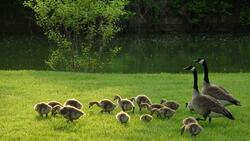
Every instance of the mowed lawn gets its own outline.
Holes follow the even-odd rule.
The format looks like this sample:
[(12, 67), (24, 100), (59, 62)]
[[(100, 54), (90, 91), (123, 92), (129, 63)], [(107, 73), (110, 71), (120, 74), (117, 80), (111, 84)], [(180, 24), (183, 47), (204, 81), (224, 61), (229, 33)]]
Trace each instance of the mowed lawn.
[[(69, 141), (90, 140), (97, 141), (101, 140), (108, 141), (126, 141), (130, 140), (135, 141), (149, 141), (153, 140), (158, 141), (177, 141), (192, 140), (189, 135), (185, 134), (184, 136), (180, 136), (180, 130), (182, 119), (189, 116), (199, 116), (189, 112), (185, 107), (185, 102), (191, 99), (192, 91), (193, 77), (191, 73), (179, 74), (170, 74), (166, 73), (158, 74), (98, 74), (78, 73), (58, 72), (36, 71), (0, 71), (0, 140), (3, 141), (33, 141)], [(210, 73), (210, 82), (222, 85), (235, 95), (241, 102), (242, 106), (238, 107), (234, 106), (227, 107), (235, 115), (236, 121), (232, 121), (225, 118), (213, 119), (211, 124), (204, 122), (199, 122), (204, 128), (203, 132), (194, 140), (210, 140), (227, 141), (231, 140), (244, 141), (249, 140), (250, 127), (250, 73)], [(139, 120), (140, 114), (147, 113), (146, 109), (139, 113), (137, 106), (134, 114), (130, 112), (131, 120), (127, 125), (123, 125), (117, 122), (115, 115), (121, 110), (118, 108), (110, 114), (105, 113), (103, 114), (99, 113), (100, 109), (95, 106), (90, 109), (88, 107), (88, 102), (94, 100), (100, 100), (104, 98), (113, 99), (114, 95), (119, 94), (125, 99), (142, 93), (148, 95), (154, 103), (159, 102), (161, 98), (164, 98), (178, 101), (181, 105), (174, 117), (168, 120), (161, 120), (156, 118), (150, 123), (145, 123)], [(72, 123), (67, 122), (64, 118), (58, 116), (55, 118), (50, 117), (46, 118), (39, 118), (33, 108), (36, 103), (43, 101), (47, 102), (51, 100), (57, 100), (63, 103), (66, 99), (75, 98), (82, 102), (84, 106), (83, 110), (87, 115)], [(201, 88), (203, 75), (199, 74), (199, 87)]]

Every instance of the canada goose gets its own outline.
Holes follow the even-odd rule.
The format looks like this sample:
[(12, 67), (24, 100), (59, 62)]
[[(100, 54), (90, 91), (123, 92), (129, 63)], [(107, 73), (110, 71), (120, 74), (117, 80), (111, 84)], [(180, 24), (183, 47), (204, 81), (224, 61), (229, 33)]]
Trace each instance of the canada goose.
[(147, 122), (148, 122), (152, 121), (153, 117), (151, 115), (147, 114), (144, 114), (140, 116), (140, 120)]
[(204, 76), (202, 92), (202, 94), (208, 95), (215, 98), (215, 99), (219, 100), (219, 101), (223, 106), (234, 105), (240, 106), (240, 101), (239, 101), (235, 98), (224, 88), (223, 87), (211, 84), (210, 83), (208, 75), (208, 69), (206, 61), (204, 58), (200, 58), (195, 61), (195, 62), (201, 64), (203, 66)]
[(52, 108), (53, 107), (57, 105), (63, 106), (60, 102), (56, 101), (52, 101), (48, 102), (48, 106), (49, 104)]
[(184, 68), (184, 70), (187, 70), (192, 71), (194, 80), (193, 87), (193, 94), (192, 99), (190, 103), (195, 112), (203, 116), (205, 118), (203, 119), (197, 118), (197, 120), (202, 120), (206, 121), (207, 117), (209, 117), (209, 122), (211, 122), (212, 117), (219, 117), (224, 116), (232, 120), (234, 120), (234, 118), (232, 114), (225, 108), (221, 105), (220, 104), (217, 100), (210, 96), (204, 95), (200, 95), (198, 88), (197, 79), (198, 81), (197, 71), (195, 67), (193, 66), (189, 66)]
[(126, 112), (124, 111), (128, 111), (133, 110), (133, 114), (134, 112), (135, 107), (132, 101), (128, 99), (122, 99), (121, 96), (117, 95), (114, 97), (114, 100), (118, 100), (117, 101), (119, 105), (122, 110), (122, 111)]
[(76, 108), (72, 106), (66, 106), (62, 107), (59, 111), (59, 115), (60, 114), (65, 118), (72, 122), (74, 121), (72, 120), (76, 120), (78, 119), (82, 116), (86, 114), (85, 113)]
[(184, 129), (183, 127), (181, 131), (181, 135), (182, 135), (184, 131), (190, 134), (192, 136), (190, 137), (195, 137), (204, 129), (197, 123), (191, 123), (187, 125), (185, 125)]
[(101, 112), (108, 112), (109, 113), (114, 110), (116, 106), (111, 100), (105, 99), (103, 100), (102, 100), (99, 102), (95, 101), (91, 102), (89, 102), (89, 108), (96, 104), (98, 107), (102, 108)]
[(167, 118), (168, 119), (172, 117), (175, 113), (176, 112), (172, 109), (167, 107), (163, 107), (159, 109), (155, 108), (151, 110), (151, 115), (153, 115), (156, 111), (157, 117), (159, 117), (163, 119)]
[(41, 103), (37, 103), (34, 107), (34, 109), (38, 114), (39, 112), (39, 115), (43, 117), (44, 113), (45, 114), (47, 118), (49, 112), (51, 111), (52, 107), (46, 103), (42, 102)]
[(144, 103), (152, 104), (150, 99), (145, 95), (139, 95), (135, 97), (133, 97), (129, 100), (134, 101), (135, 101), (139, 107), (140, 112), (142, 107), (141, 104)]
[(120, 111), (122, 112), (117, 113), (116, 118), (120, 123), (128, 123), (130, 119), (130, 117), (126, 112)]
[(151, 104), (151, 105), (147, 103), (142, 103), (141, 106), (142, 108), (146, 108), (145, 107), (149, 110), (147, 111), (150, 111), (155, 108), (158, 109), (163, 108), (161, 107), (166, 107), (164, 105), (155, 103), (156, 104)]
[(56, 106), (52, 107), (51, 114), (52, 116), (56, 116), (56, 114), (58, 114), (60, 110), (63, 106), (59, 105), (54, 105)]
[(170, 108), (174, 110), (177, 110), (179, 108), (180, 104), (175, 101), (171, 100), (169, 100), (169, 101), (165, 99), (161, 99), (160, 104), (166, 105), (165, 106)]
[(81, 109), (82, 107), (82, 105), (78, 100), (74, 99), (69, 99), (65, 102), (64, 106), (72, 106), (78, 109)]

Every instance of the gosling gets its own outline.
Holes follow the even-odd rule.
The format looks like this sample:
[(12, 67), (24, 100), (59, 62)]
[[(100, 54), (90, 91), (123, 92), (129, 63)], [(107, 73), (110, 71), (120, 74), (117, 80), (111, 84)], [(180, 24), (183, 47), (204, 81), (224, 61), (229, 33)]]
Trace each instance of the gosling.
[(197, 123), (198, 124), (197, 120), (195, 119), (197, 118), (192, 117), (188, 117), (184, 119), (183, 120), (182, 122), (183, 126), (181, 128), (181, 136), (185, 130), (186, 126), (192, 123)]
[(121, 96), (117, 95), (114, 97), (114, 100), (117, 100), (119, 106), (122, 110), (123, 111), (125, 112), (126, 111), (134, 110), (133, 111), (134, 114), (135, 107), (132, 101), (128, 99), (122, 99)]
[(58, 113), (59, 114), (60, 109), (64, 106), (58, 105), (54, 105), (56, 106), (52, 107), (51, 114), (51, 116), (55, 117)]
[(161, 99), (160, 104), (166, 105), (165, 106), (170, 108), (176, 111), (179, 107), (181, 105), (175, 101), (171, 100), (167, 101), (166, 99)]
[(151, 114), (152, 116), (155, 112), (157, 115), (157, 117), (159, 117), (163, 119), (167, 119), (166, 118), (168, 119), (172, 117), (175, 113), (176, 112), (172, 109), (167, 107), (163, 107), (159, 109), (155, 108), (151, 110)]
[(78, 100), (74, 99), (69, 99), (65, 102), (64, 106), (72, 106), (78, 109), (81, 109), (82, 107), (82, 105)]
[(188, 133), (192, 136), (190, 137), (196, 137), (199, 133), (200, 135), (200, 132), (204, 129), (197, 123), (191, 123), (187, 125), (186, 125), (184, 130), (186, 130), (184, 131)]
[(85, 113), (76, 108), (72, 106), (67, 106), (63, 107), (60, 109), (59, 114), (60, 114), (66, 119), (69, 121), (73, 122), (73, 120), (77, 120), (78, 119), (82, 116), (86, 114)]
[(137, 103), (137, 104), (139, 108), (139, 110), (140, 112), (142, 108), (141, 104), (143, 103), (147, 103), (151, 105), (152, 103), (150, 99), (150, 98), (145, 95), (139, 95), (135, 97), (133, 97), (129, 100), (134, 101)]
[(56, 101), (50, 101), (49, 103), (48, 101), (48, 106), (49, 104), (52, 108), (57, 105), (63, 106), (60, 102)]
[(47, 118), (50, 111), (51, 111), (52, 107), (46, 103), (42, 102), (41, 103), (37, 103), (34, 107), (34, 109), (42, 118), (44, 114), (45, 115), (46, 115)]
[(116, 118), (120, 123), (125, 124), (123, 123), (128, 123), (130, 119), (130, 117), (126, 112), (120, 111), (122, 112), (117, 113)]
[(98, 107), (102, 108), (101, 112), (108, 112), (109, 113), (113, 111), (116, 107), (116, 106), (111, 100), (105, 99), (103, 100), (102, 100), (99, 102), (95, 101), (91, 102), (89, 102), (89, 108), (96, 104)]
[(151, 104), (151, 105), (147, 103), (142, 103), (141, 106), (142, 108), (146, 108), (145, 107), (149, 110), (147, 111), (150, 111), (155, 108), (158, 109), (163, 108), (161, 107), (165, 107), (165, 106), (161, 104), (156, 104), (158, 103), (154, 104)]
[(151, 115), (147, 114), (142, 114), (144, 115), (140, 116), (140, 120), (143, 121), (147, 122), (151, 122), (153, 118)]

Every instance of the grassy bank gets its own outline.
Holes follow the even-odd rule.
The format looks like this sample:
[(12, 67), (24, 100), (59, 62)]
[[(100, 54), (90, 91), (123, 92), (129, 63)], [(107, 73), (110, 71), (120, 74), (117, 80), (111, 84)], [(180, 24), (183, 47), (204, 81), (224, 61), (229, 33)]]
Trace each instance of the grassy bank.
[[(35, 71), (0, 71), (0, 97), (1, 101), (0, 108), (0, 140), (8, 141), (9, 140), (34, 140), (38, 141), (46, 140), (57, 141), (72, 140), (76, 141), (81, 140), (108, 140), (112, 141), (123, 140), (132, 140), (136, 141), (149, 140), (161, 141), (170, 140), (177, 141), (192, 140), (188, 135), (180, 136), (179, 129), (181, 125), (181, 120), (186, 117), (191, 115), (196, 116), (185, 109), (184, 103), (191, 98), (192, 88), (192, 76), (190, 73), (186, 74), (170, 74), (166, 73), (160, 74), (96, 74), (74, 73)], [(213, 140), (217, 141), (232, 140), (248, 140), (249, 126), (250, 121), (249, 116), (249, 89), (245, 84), (249, 84), (250, 78), (250, 73), (211, 73), (210, 78), (212, 82), (223, 85), (231, 91), (242, 103), (241, 107), (230, 106), (229, 109), (234, 115), (237, 120), (233, 121), (221, 118), (213, 120), (211, 124), (200, 122), (205, 130), (198, 136), (196, 140)], [(162, 98), (177, 100), (181, 104), (180, 108), (172, 119), (166, 120), (161, 120), (156, 118), (150, 123), (144, 123), (139, 120), (139, 116), (147, 111), (139, 112), (137, 106), (135, 114), (129, 113), (131, 116), (131, 120), (129, 124), (125, 126), (118, 123), (115, 118), (115, 114), (120, 111), (117, 109), (110, 114), (99, 114), (100, 109), (96, 106), (88, 110), (88, 102), (94, 100), (99, 100), (105, 98), (112, 99), (114, 95), (118, 94), (124, 97), (130, 97), (141, 93), (144, 93), (150, 97), (153, 102), (158, 102)], [(83, 110), (87, 115), (74, 123), (67, 123), (62, 117), (52, 118), (39, 118), (33, 109), (34, 104), (41, 101), (57, 100), (63, 102), (69, 98), (75, 98), (80, 100), (84, 106)], [(202, 76), (198, 77), (201, 81)]]

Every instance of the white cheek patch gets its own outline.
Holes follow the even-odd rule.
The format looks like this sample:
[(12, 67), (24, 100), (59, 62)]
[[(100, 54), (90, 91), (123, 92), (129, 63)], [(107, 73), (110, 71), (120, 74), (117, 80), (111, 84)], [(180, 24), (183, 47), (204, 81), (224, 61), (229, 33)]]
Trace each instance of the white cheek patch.
[(191, 71), (194, 71), (195, 69), (195, 67), (192, 67)]
[(204, 60), (205, 59), (202, 59), (198, 62), (201, 64), (203, 64)]

